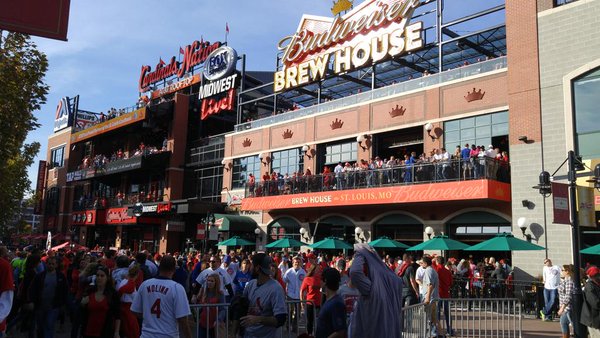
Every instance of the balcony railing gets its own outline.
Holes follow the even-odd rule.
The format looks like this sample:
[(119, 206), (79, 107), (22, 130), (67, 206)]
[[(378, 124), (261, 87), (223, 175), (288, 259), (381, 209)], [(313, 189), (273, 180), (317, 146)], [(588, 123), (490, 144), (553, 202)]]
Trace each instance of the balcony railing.
[(83, 180), (99, 176), (108, 175), (138, 169), (146, 165), (146, 163), (165, 163), (170, 156), (171, 152), (169, 151), (161, 151), (161, 152), (135, 156), (125, 159), (116, 160), (103, 164), (94, 164), (92, 163), (90, 167), (67, 173), (67, 182)]
[(121, 197), (114, 196), (110, 197), (83, 198), (75, 199), (73, 201), (73, 211), (80, 211), (94, 209), (103, 209), (113, 207), (122, 207), (128, 205), (132, 205), (139, 202), (146, 203), (161, 202), (166, 201), (166, 195), (159, 192), (157, 193), (144, 194), (138, 193), (134, 193), (126, 194)]
[(364, 170), (358, 169), (335, 174), (337, 173), (299, 176), (286, 178), (280, 175), (278, 180), (261, 181), (253, 185), (246, 183), (245, 194), (247, 198), (279, 195), (309, 193), (337, 190), (364, 189), (387, 186), (457, 181), (480, 179), (489, 179), (510, 183), (510, 168), (508, 163), (490, 158), (475, 158), (466, 161), (460, 160), (445, 161), (433, 163), (422, 163), (410, 165), (404, 165), (381, 169), (371, 170)]
[(311, 115), (342, 108), (380, 98), (389, 97), (425, 87), (439, 84), (497, 70), (502, 69), (507, 67), (507, 57), (500, 57), (493, 59), (427, 76), (410, 80), (369, 91), (327, 102), (285, 113), (241, 124), (235, 126), (235, 131), (241, 131), (252, 129)]

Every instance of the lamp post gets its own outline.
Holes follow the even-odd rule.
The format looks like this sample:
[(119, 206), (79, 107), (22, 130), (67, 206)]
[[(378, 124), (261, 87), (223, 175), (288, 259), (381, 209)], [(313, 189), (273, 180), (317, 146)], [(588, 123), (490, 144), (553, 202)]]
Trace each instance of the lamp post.
[(427, 226), (425, 229), (425, 233), (428, 237), (428, 239), (431, 239), (431, 237), (434, 233), (434, 229), (430, 226)]
[[(582, 304), (582, 294), (580, 273), (581, 267), (579, 249), (580, 243), (579, 222), (577, 213), (576, 192), (576, 174), (578, 170), (583, 170), (583, 165), (580, 158), (576, 156), (574, 151), (568, 151), (568, 157), (555, 172), (556, 173), (566, 162), (568, 165), (568, 177), (569, 209), (571, 226), (573, 261), (575, 272), (573, 278), (574, 286), (572, 304), (571, 317), (574, 328), (575, 337), (581, 338), (584, 337), (585, 330), (580, 323), (580, 319)], [(550, 181), (550, 174), (546, 171), (541, 171), (539, 178), (539, 185), (532, 188), (538, 189), (540, 194), (547, 198), (552, 193)], [(593, 181), (598, 182), (600, 177), (595, 176)]]
[(210, 234), (211, 229), (210, 228), (215, 225), (215, 217), (213, 213), (209, 211), (206, 216), (207, 217), (202, 220), (202, 223), (204, 223), (206, 227), (206, 234), (204, 238), (204, 244), (203, 248), (205, 252), (207, 252), (208, 240), (208, 238)]

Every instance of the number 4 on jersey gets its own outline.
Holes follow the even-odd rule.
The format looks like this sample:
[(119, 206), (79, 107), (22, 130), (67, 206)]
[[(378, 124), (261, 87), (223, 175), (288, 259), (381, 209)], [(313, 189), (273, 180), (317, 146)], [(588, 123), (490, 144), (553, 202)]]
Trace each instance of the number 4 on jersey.
[(158, 320), (159, 319), (161, 314), (161, 310), (160, 303), (161, 305), (161, 300), (159, 297), (153, 304), (151, 307), (151, 314), (155, 314)]

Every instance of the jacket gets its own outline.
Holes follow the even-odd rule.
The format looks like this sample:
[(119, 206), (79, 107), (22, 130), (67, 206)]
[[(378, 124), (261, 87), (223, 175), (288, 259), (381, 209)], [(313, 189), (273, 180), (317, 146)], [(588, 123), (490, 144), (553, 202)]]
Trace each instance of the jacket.
[[(56, 289), (52, 304), (53, 308), (58, 308), (66, 304), (67, 295), (68, 289), (67, 281), (65, 275), (61, 272), (57, 270), (56, 275), (57, 280)], [(43, 271), (35, 276), (29, 288), (30, 301), (34, 303), (36, 307), (39, 306), (42, 298), (42, 294), (44, 291), (44, 282), (47, 272), (48, 271)]]
[(589, 279), (585, 286), (583, 294), (583, 301), (581, 315), (580, 319), (580, 323), (588, 327), (600, 329), (600, 285), (597, 284), (590, 280)]

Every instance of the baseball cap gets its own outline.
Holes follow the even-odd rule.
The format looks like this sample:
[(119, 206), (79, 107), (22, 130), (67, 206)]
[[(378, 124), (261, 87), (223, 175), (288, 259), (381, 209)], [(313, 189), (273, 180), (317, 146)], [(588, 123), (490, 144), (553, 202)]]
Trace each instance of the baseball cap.
[(589, 277), (593, 277), (597, 276), (600, 272), (600, 269), (598, 267), (594, 266), (588, 268), (586, 272)]
[(262, 272), (267, 275), (271, 276), (272, 273), (270, 267), (273, 262), (270, 256), (269, 256), (264, 253), (259, 253), (255, 255), (254, 255), (252, 259), (252, 262), (253, 266), (259, 267)]

